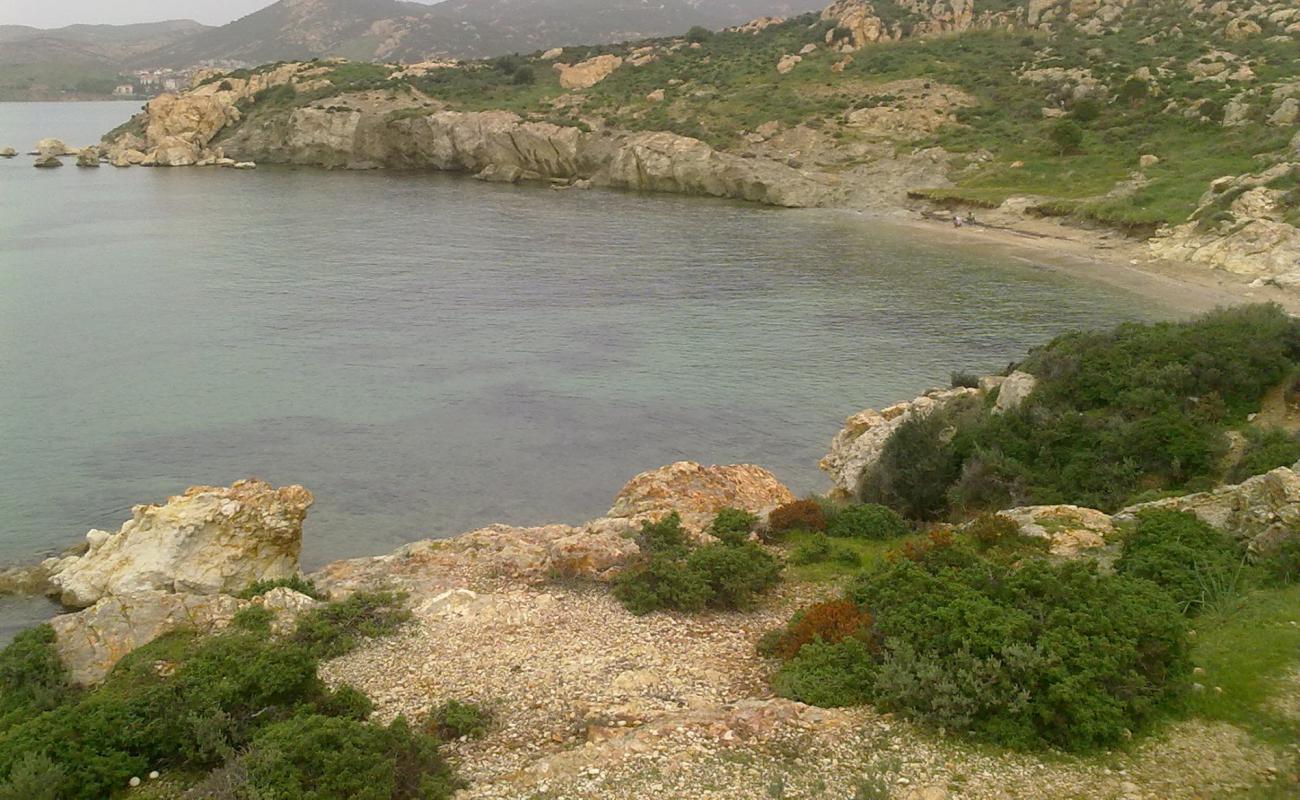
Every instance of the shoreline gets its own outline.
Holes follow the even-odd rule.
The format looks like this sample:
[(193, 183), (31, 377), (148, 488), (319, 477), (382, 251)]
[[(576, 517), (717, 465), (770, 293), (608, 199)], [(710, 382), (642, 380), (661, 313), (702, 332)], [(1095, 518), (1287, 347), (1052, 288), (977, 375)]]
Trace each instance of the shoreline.
[(995, 228), (978, 223), (960, 228), (918, 216), (914, 210), (900, 206), (891, 212), (851, 209), (830, 209), (909, 230), (934, 234), (933, 240), (957, 247), (975, 244), (1029, 264), (1115, 288), (1157, 301), (1176, 313), (1194, 315), (1231, 305), (1275, 302), (1293, 315), (1300, 315), (1300, 296), (1273, 286), (1251, 287), (1247, 278), (1189, 262), (1174, 262), (1152, 257), (1141, 240), (1132, 239), (1117, 231), (1082, 229), (1054, 222), (1023, 220)]

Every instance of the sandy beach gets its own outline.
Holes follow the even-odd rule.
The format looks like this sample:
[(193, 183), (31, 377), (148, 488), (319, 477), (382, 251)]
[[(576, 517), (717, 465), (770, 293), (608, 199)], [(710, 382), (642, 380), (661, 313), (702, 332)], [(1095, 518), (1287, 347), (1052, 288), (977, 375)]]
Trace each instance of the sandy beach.
[(1044, 269), (1057, 270), (1151, 298), (1178, 312), (1197, 313), (1219, 307), (1247, 303), (1275, 302), (1293, 314), (1300, 315), (1300, 294), (1270, 286), (1250, 287), (1251, 279), (1195, 263), (1175, 262), (1152, 257), (1144, 242), (1115, 231), (1078, 229), (1049, 220), (1017, 219), (1013, 221), (998, 220), (988, 225), (978, 223), (957, 228), (950, 224), (910, 214), (884, 215), (884, 220), (946, 242), (1001, 252)]

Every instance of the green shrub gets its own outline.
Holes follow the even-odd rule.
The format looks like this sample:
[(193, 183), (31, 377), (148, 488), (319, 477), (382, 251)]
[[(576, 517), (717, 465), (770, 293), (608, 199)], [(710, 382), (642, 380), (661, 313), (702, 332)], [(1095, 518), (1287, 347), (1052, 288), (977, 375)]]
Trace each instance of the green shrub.
[[(911, 517), (963, 516), (972, 512), (1013, 506), (1070, 503), (1114, 512), (1140, 492), (1161, 493), (1205, 489), (1222, 478), (1227, 431), (1259, 409), (1262, 398), (1293, 372), (1300, 354), (1300, 323), (1274, 305), (1259, 305), (1217, 311), (1189, 323), (1127, 324), (1106, 332), (1067, 334), (1030, 353), (1020, 368), (1038, 377), (1038, 385), (1018, 410), (993, 415), (986, 407), (946, 409), (947, 423), (908, 421), (886, 444), (878, 467), (864, 476), (862, 499), (884, 503)], [(1273, 435), (1256, 434), (1241, 468), (1242, 472), (1280, 465), (1290, 454), (1289, 445)]]
[(957, 371), (953, 371), (950, 376), (950, 386), (953, 388), (971, 388), (975, 389), (979, 388), (981, 380), (981, 376), (973, 373)]
[(243, 630), (267, 635), (271, 633), (275, 615), (272, 611), (261, 605), (251, 605), (237, 611), (232, 620), (233, 627)]
[(825, 707), (843, 707), (863, 704), (870, 700), (877, 660), (864, 641), (850, 637), (833, 644), (816, 640), (800, 648), (798, 656), (784, 664), (773, 679), (773, 685), (779, 695), (813, 705)]
[(486, 734), (491, 724), (491, 713), (483, 707), (475, 704), (462, 702), (452, 699), (435, 708), (431, 718), (431, 729), (439, 737), (446, 740), (465, 738), (479, 738)]
[(827, 525), (827, 534), (832, 537), (873, 539), (882, 540), (901, 537), (910, 533), (910, 527), (896, 512), (885, 506), (877, 504), (859, 504), (841, 509)]
[(322, 597), (314, 582), (299, 575), (287, 578), (256, 581), (245, 589), (237, 596), (241, 599), (250, 600), (277, 588), (286, 588), (320, 601)]
[(522, 65), (514, 71), (512, 78), (512, 83), (517, 86), (526, 86), (536, 83), (536, 74), (534, 68), (530, 65)]
[(723, 609), (748, 609), (752, 606), (756, 597), (780, 581), (781, 565), (777, 559), (757, 544), (746, 542), (739, 545), (718, 544), (701, 547), (689, 554), (687, 561), (687, 569), (703, 578), (710, 591), (708, 605)]
[(343, 655), (356, 647), (361, 639), (392, 635), (408, 622), (411, 615), (405, 604), (405, 594), (382, 591), (378, 592), (359, 592), (343, 601), (330, 604), (304, 613), (299, 620), (292, 640), (317, 658), (326, 659)]
[(54, 708), (72, 698), (74, 691), (68, 682), (66, 670), (54, 647), (55, 633), (52, 627), (46, 624), (18, 633), (10, 644), (0, 652), (0, 733), (26, 718)]
[[(368, 698), (347, 686), (330, 692), (317, 675), (318, 659), (356, 645), (362, 636), (391, 632), (398, 602), (393, 595), (359, 595), (351, 602), (327, 606), (305, 618), (296, 634), (277, 638), (255, 623), (203, 638), (191, 632), (173, 632), (124, 657), (100, 686), (76, 692), (67, 688), (50, 648), (48, 627), (25, 632), (0, 657), (0, 680), (8, 681), (0, 698), (27, 708), (0, 732), (0, 791), (20, 792), (31, 784), (56, 784), (57, 775), (66, 776), (57, 796), (62, 800), (101, 800), (120, 790), (131, 776), (168, 767), (188, 775), (216, 768), (220, 773), (204, 791), (243, 776), (237, 754), (255, 745), (266, 728), (301, 715), (332, 719), (337, 730), (364, 728), (357, 741), (388, 743), (387, 755), (368, 750), (366, 759), (398, 765), (399, 785), (390, 795), (356, 795), (371, 797), (413, 797), (409, 743), (399, 735), (384, 740), (362, 721), (373, 708)], [(251, 780), (246, 796), (335, 797), (330, 793), (277, 795), (278, 782), (261, 783)], [(331, 764), (323, 765), (320, 774), (330, 774)]]
[(7, 780), (0, 784), (0, 800), (60, 800), (68, 783), (68, 776), (63, 767), (50, 759), (45, 753), (31, 752), (22, 756), (14, 765)]
[[(750, 607), (755, 596), (777, 582), (780, 575), (780, 562), (759, 545), (740, 539), (732, 527), (725, 542), (695, 548), (680, 525), (680, 517), (675, 513), (657, 523), (646, 523), (637, 538), (642, 554), (640, 559), (621, 574), (614, 584), (614, 594), (632, 613), (640, 615), (663, 609), (697, 612), (709, 607), (726, 609)], [(724, 529), (739, 517), (732, 515), (730, 524), (724, 519)]]
[(1264, 554), (1260, 561), (1270, 579), (1276, 584), (1287, 584), (1300, 582), (1300, 534), (1293, 533)]
[(713, 37), (713, 32), (702, 26), (697, 25), (690, 28), (686, 34), (686, 38), (689, 43), (704, 43)]
[(690, 549), (691, 543), (688, 533), (681, 527), (680, 514), (673, 512), (660, 521), (643, 523), (642, 527), (636, 538), (637, 544), (643, 553), (657, 553), (678, 552)]
[(1241, 457), (1233, 466), (1228, 476), (1230, 482), (1239, 483), (1253, 476), (1265, 473), (1280, 467), (1293, 465), (1300, 461), (1300, 435), (1276, 428), (1264, 429), (1250, 427), (1245, 430), (1246, 445)]
[(1049, 136), (1050, 140), (1058, 154), (1063, 155), (1080, 152), (1084, 138), (1084, 130), (1077, 122), (1071, 119), (1063, 119), (1057, 121), (1051, 128)]
[(732, 508), (723, 508), (715, 517), (708, 530), (709, 533), (721, 541), (728, 544), (740, 544), (747, 540), (758, 521), (757, 517), (753, 514), (743, 510)]
[(810, 538), (798, 544), (791, 553), (788, 560), (795, 565), (806, 565), (831, 562), (850, 567), (861, 567), (862, 557), (854, 550), (830, 539), (826, 534), (816, 533)]
[(1161, 510), (1149, 510), (1140, 513), (1135, 531), (1124, 541), (1120, 557), (1115, 566), (1120, 574), (1151, 581), (1167, 592), (1185, 613), (1195, 613), (1225, 597), (1236, 593), (1242, 562), (1237, 546), (1225, 535), (1202, 521), (1193, 514)]
[(982, 556), (995, 560), (1016, 560), (1028, 555), (1046, 555), (1050, 548), (1050, 541), (1046, 538), (1024, 535), (1017, 523), (1006, 517), (989, 513), (981, 513), (961, 528), (961, 532)]
[(306, 800), (331, 800), (338, 797), (353, 800), (442, 800), (450, 797), (459, 785), (438, 750), (437, 741), (412, 730), (401, 716), (387, 727), (313, 714), (301, 714), (265, 727), (253, 741), (243, 760), (252, 797), (299, 798)]
[(860, 500), (886, 505), (911, 519), (932, 519), (942, 514), (947, 505), (947, 491), (960, 474), (961, 462), (956, 457), (952, 445), (952, 423), (946, 413), (936, 411), (925, 415), (913, 415), (899, 426), (885, 443), (879, 459), (872, 469), (864, 473), (859, 492)]
[(1167, 595), (1146, 581), (1100, 574), (1094, 565), (1075, 562), (1060, 564), (1030, 557), (1013, 566), (989, 560), (945, 533), (866, 573), (852, 588), (849, 599), (873, 618), (869, 643), (852, 636), (832, 645), (819, 640), (801, 647), (774, 680), (779, 693), (807, 702), (836, 705), (873, 701), (881, 707), (952, 730), (1017, 747), (1053, 746), (1074, 751), (1114, 744), (1145, 723), (1184, 686), (1189, 669), (1185, 621)]

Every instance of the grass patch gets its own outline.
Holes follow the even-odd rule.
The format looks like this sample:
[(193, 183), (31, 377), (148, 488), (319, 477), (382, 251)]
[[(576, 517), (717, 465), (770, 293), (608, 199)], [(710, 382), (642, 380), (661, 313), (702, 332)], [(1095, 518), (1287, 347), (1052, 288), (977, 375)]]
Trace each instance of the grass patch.
[(1191, 654), (1192, 663), (1205, 671), (1193, 677), (1206, 688), (1190, 695), (1186, 702), (1186, 714), (1207, 720), (1227, 722), (1244, 728), (1257, 737), (1276, 744), (1294, 743), (1300, 735), (1300, 722), (1286, 718), (1268, 708), (1268, 701), (1275, 696), (1282, 678), (1300, 663), (1300, 584), (1279, 589), (1259, 589), (1246, 593), (1226, 608), (1204, 614), (1197, 619)]

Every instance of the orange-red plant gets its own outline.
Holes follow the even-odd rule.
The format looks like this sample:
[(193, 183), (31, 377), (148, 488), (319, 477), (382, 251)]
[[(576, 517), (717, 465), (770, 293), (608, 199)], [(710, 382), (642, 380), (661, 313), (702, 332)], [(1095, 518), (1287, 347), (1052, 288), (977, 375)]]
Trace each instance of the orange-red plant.
[(832, 600), (816, 604), (808, 608), (800, 617), (793, 621), (781, 638), (775, 649), (777, 655), (787, 660), (795, 657), (802, 647), (819, 637), (827, 643), (835, 643), (853, 636), (865, 639), (869, 637), (874, 620), (870, 613), (862, 610), (853, 602), (846, 600)]
[(785, 504), (773, 510), (770, 514), (768, 520), (768, 527), (775, 532), (782, 532), (794, 530), (824, 531), (827, 525), (827, 519), (821, 507), (816, 501), (809, 499), (804, 499)]

